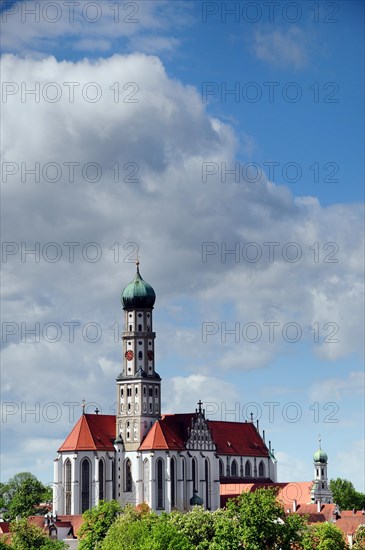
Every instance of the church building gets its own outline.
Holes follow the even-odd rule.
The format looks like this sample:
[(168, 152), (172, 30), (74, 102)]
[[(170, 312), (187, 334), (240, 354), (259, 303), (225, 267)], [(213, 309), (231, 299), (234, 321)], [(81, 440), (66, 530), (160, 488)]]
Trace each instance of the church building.
[[(124, 311), (123, 352), (122, 372), (116, 377), (117, 406), (116, 415), (86, 414), (84, 410), (82, 415), (58, 451), (54, 464), (54, 487), (53, 512), (59, 515), (80, 514), (104, 500), (117, 499), (122, 505), (147, 503), (154, 511), (189, 510), (193, 504), (202, 504), (206, 509), (215, 510), (220, 507), (220, 485), (262, 482), (269, 484), (277, 481), (277, 465), (271, 446), (267, 446), (254, 422), (229, 422), (208, 420), (200, 400), (194, 412), (179, 414), (161, 414), (161, 379), (155, 368), (155, 333), (153, 329), (153, 310), (156, 298), (154, 289), (140, 276), (138, 261), (135, 278), (123, 290), (121, 300)], [(322, 457), (318, 457), (318, 482), (322, 483), (324, 478)]]

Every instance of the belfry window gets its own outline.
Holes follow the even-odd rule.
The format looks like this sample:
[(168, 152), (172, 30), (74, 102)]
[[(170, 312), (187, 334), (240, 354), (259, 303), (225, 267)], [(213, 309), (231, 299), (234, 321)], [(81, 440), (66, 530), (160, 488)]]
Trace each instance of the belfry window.
[(142, 332), (142, 324), (138, 324), (138, 331), (141, 332)]
[(142, 351), (139, 351), (138, 354), (138, 359), (141, 360), (143, 359), (143, 355)]

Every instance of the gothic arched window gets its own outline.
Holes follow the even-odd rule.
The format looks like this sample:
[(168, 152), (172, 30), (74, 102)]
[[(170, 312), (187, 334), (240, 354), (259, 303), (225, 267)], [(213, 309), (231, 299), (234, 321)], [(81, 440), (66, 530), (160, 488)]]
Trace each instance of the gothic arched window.
[(105, 496), (105, 467), (104, 460), (100, 458), (98, 467), (99, 481), (99, 500), (104, 500)]
[(171, 493), (170, 498), (171, 496), (171, 507), (175, 507), (176, 505), (176, 461), (174, 457), (171, 459), (170, 468), (171, 488)]
[(156, 467), (157, 489), (157, 509), (164, 509), (164, 490), (165, 480), (164, 463), (163, 459), (159, 458), (156, 463)]
[(220, 477), (224, 476), (224, 467), (223, 460), (221, 459), (219, 459), (219, 475)]
[(237, 476), (238, 474), (237, 468), (237, 464), (236, 460), (233, 460), (231, 466), (231, 476)]
[(132, 478), (131, 463), (130, 459), (125, 460), (124, 477), (124, 491), (127, 492), (131, 492), (132, 490)]
[(149, 486), (150, 470), (149, 463), (148, 459), (145, 459), (143, 465), (143, 478), (144, 498), (144, 502), (148, 503), (149, 499)]
[(265, 477), (265, 467), (263, 461), (260, 461), (259, 465), (258, 474), (259, 472), (259, 477)]
[(251, 464), (249, 460), (247, 460), (245, 466), (245, 477), (252, 477), (252, 469)]
[(71, 462), (68, 458), (65, 463), (64, 469), (65, 473), (64, 477), (65, 479), (65, 513), (68, 515), (72, 514), (71, 513), (71, 502), (72, 496), (71, 487), (72, 489), (71, 480)]
[(197, 483), (198, 477), (198, 470), (197, 461), (195, 457), (192, 460), (192, 477), (193, 487), (193, 491), (197, 491), (198, 489), (198, 481)]
[(116, 485), (115, 481), (116, 477), (115, 472), (115, 459), (113, 459), (110, 461), (111, 473), (112, 491), (112, 499), (115, 500), (116, 496)]
[(85, 457), (81, 463), (81, 513), (82, 513), (90, 508), (90, 485), (91, 479), (90, 470), (91, 468), (89, 460)]
[(210, 466), (209, 461), (206, 457), (205, 462), (205, 503), (206, 509), (210, 510)]

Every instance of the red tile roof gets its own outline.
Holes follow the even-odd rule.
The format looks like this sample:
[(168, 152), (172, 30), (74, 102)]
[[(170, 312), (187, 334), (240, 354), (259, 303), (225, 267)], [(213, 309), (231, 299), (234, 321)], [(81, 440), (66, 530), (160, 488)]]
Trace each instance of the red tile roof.
[(114, 451), (113, 441), (115, 440), (116, 420), (115, 415), (83, 414), (66, 439), (57, 452), (66, 451), (98, 450), (109, 451)]
[(343, 517), (343, 512), (341, 512), (341, 517), (336, 521), (335, 525), (339, 528), (346, 534), (355, 534), (357, 528), (361, 525), (365, 525), (365, 516), (347, 516)]
[(300, 504), (304, 506), (309, 504), (314, 507), (313, 512), (317, 512), (316, 504), (310, 504), (311, 500), (311, 495), (310, 493), (313, 482), (276, 482), (266, 482), (248, 483), (238, 483), (234, 484), (230, 483), (221, 483), (220, 485), (221, 505), (224, 506), (228, 499), (238, 495), (244, 492), (252, 492), (260, 488), (276, 487), (278, 490), (278, 498), (286, 509), (290, 508), (292, 510), (293, 501), (296, 500), (299, 508)]
[[(55, 523), (56, 527), (62, 527), (73, 528), (73, 533), (76, 537), (83, 522), (83, 519), (82, 515), (58, 515)], [(29, 522), (45, 530), (46, 530), (45, 521), (44, 516), (30, 516), (28, 519)]]
[(70, 522), (73, 528), (74, 535), (78, 536), (77, 535), (80, 528), (83, 523), (83, 519), (82, 515), (60, 515), (56, 518), (62, 522)]
[(217, 421), (208, 421), (207, 422), (212, 435), (213, 440), (217, 447), (217, 453), (221, 454), (245, 456), (269, 456), (269, 452), (262, 438), (253, 423), (249, 422), (245, 423)]
[[(218, 454), (223, 454), (243, 456), (268, 456), (268, 449), (256, 429), (253, 423), (247, 423), (216, 421), (207, 420), (207, 424), (212, 436)], [(188, 413), (186, 414), (175, 414), (163, 415), (161, 419), (155, 422), (140, 446), (140, 450), (184, 450), (186, 442), (189, 436), (188, 429), (192, 427), (192, 422), (195, 417), (195, 413)]]

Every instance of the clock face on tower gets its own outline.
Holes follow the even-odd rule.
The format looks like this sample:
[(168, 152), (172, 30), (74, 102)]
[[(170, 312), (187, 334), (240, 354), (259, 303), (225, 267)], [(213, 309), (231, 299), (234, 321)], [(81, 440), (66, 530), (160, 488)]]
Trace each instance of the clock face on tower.
[(133, 360), (134, 356), (134, 354), (132, 350), (129, 350), (125, 352), (125, 358), (129, 361)]
[(153, 360), (154, 358), (154, 352), (152, 350), (148, 350), (147, 355), (147, 356), (149, 360)]

